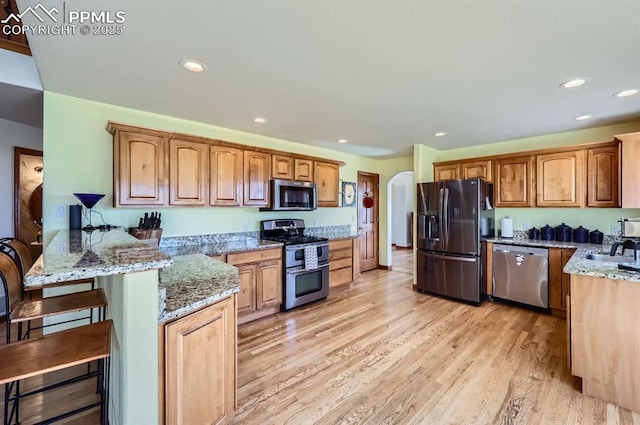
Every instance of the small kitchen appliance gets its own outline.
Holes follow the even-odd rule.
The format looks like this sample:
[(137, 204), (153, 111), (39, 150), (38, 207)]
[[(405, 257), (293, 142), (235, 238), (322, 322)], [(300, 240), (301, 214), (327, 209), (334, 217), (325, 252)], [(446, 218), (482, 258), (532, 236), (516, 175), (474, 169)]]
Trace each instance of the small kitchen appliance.
[(640, 218), (621, 218), (620, 223), (621, 221), (621, 236), (625, 238), (631, 238), (640, 237)]
[(329, 258), (328, 239), (304, 234), (305, 226), (304, 220), (300, 219), (277, 219), (260, 221), (260, 238), (283, 243), (283, 302), (280, 310), (286, 311), (298, 306), (328, 297), (329, 287)]

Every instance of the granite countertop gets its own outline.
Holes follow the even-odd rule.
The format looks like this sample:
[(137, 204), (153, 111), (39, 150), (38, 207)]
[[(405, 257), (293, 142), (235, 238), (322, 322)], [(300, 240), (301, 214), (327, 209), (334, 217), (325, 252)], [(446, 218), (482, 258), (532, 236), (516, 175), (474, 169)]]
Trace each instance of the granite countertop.
[(305, 232), (305, 235), (321, 237), (331, 240), (348, 239), (352, 239), (357, 237), (360, 235), (356, 232), (354, 232), (350, 231), (341, 231), (319, 232)]
[(177, 256), (173, 258), (173, 266), (160, 270), (159, 295), (159, 322), (164, 322), (189, 313), (202, 307), (216, 302), (238, 292), (240, 288), (239, 274), (237, 268), (209, 257), (201, 253)]
[(96, 231), (89, 233), (79, 230), (60, 230), (25, 276), (24, 285), (26, 289), (36, 289), (48, 284), (72, 280), (158, 269), (172, 265), (172, 260), (167, 256), (145, 242), (141, 241), (121, 230), (113, 230), (105, 232)]
[[(610, 262), (585, 259), (587, 253), (602, 253), (606, 254), (610, 252), (611, 245), (570, 242), (549, 241), (525, 239), (520, 240), (516, 239), (494, 238), (486, 241), (495, 243), (552, 248), (576, 248), (575, 252), (562, 271), (566, 273), (621, 280), (636, 281), (640, 282), (640, 272), (629, 271), (618, 269), (616, 262)], [(629, 262), (633, 262), (633, 257), (629, 257)]]
[(213, 255), (228, 254), (226, 253), (248, 251), (275, 248), (284, 246), (279, 242), (256, 239), (246, 239), (227, 241), (223, 241), (216, 243), (190, 244), (160, 247), (160, 251), (171, 257), (195, 254)]

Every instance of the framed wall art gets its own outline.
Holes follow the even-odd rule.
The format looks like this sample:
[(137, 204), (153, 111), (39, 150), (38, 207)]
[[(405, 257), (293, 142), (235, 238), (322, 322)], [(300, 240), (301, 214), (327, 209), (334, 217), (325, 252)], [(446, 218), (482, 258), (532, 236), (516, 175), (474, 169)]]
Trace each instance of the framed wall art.
[(356, 206), (356, 193), (357, 195), (356, 186), (356, 182), (350, 182), (342, 181), (342, 207), (352, 207)]

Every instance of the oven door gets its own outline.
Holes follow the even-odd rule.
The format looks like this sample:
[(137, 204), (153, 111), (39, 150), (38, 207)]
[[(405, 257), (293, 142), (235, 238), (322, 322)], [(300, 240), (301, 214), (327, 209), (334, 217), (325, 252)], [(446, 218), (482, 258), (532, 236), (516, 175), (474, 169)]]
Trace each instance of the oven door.
[(314, 301), (328, 297), (329, 281), (329, 263), (317, 266), (319, 268), (307, 270), (295, 268), (286, 271), (285, 277), (284, 300), (282, 307), (283, 311)]

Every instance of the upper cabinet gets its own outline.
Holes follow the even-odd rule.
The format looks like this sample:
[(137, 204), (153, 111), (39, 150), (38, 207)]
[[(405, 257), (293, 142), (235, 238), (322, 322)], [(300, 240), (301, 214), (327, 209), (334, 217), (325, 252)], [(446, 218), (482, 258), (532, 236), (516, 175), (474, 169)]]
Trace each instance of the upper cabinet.
[(585, 205), (585, 150), (574, 150), (572, 151), (545, 154), (536, 156), (537, 190), (536, 205), (543, 207), (581, 207)]
[(210, 191), (209, 198), (211, 206), (240, 206), (242, 203), (243, 179), (243, 164), (244, 152), (243, 150), (222, 146), (210, 146), (209, 173), (209, 185)]
[(269, 182), (271, 174), (271, 155), (266, 153), (244, 150), (244, 196), (243, 205), (248, 206), (267, 206), (269, 199)]
[(345, 163), (332, 160), (249, 146), (197, 136), (136, 127), (124, 124), (109, 122), (106, 130), (113, 135), (114, 158), (114, 207), (133, 206), (240, 206), (263, 207), (269, 204), (270, 179), (283, 179), (318, 183), (318, 207), (338, 206), (339, 190), (339, 168)]
[(640, 208), (640, 190), (637, 189), (640, 185), (640, 168), (638, 165), (640, 162), (640, 132), (615, 136), (621, 143), (620, 147), (621, 151), (620, 157), (621, 161), (620, 173), (621, 177), (621, 204), (622, 208)]
[(479, 161), (463, 162), (461, 165), (461, 179), (482, 178), (486, 182), (492, 182), (492, 160), (481, 160)]
[(318, 198), (317, 207), (337, 207), (339, 202), (338, 200), (339, 194), (339, 164), (334, 163), (315, 161), (315, 181), (317, 186)]
[(295, 158), (294, 161), (294, 180), (299, 181), (309, 182), (313, 182), (313, 161), (309, 159)]
[(169, 140), (169, 168), (170, 166), (169, 201), (169, 205), (196, 206), (203, 206), (207, 204), (207, 199), (209, 154), (208, 145), (204, 143), (187, 141), (175, 139)]
[(494, 176), (494, 201), (496, 207), (529, 207), (533, 206), (534, 198), (534, 160), (531, 155), (514, 157), (500, 158), (495, 160)]
[(608, 146), (610, 147), (595, 148), (587, 150), (587, 206), (592, 207), (602, 207), (615, 208), (620, 206), (619, 185), (619, 168), (618, 164), (619, 154), (619, 150), (618, 146)]
[(434, 165), (434, 181), (452, 180), (459, 179), (461, 174), (460, 169), (461, 167), (459, 162), (454, 164)]
[(114, 206), (153, 205), (162, 205), (166, 204), (167, 180), (167, 163), (166, 138), (150, 134), (115, 130), (114, 137)]
[(272, 163), (271, 167), (273, 179), (279, 179), (292, 180), (294, 173), (294, 161), (292, 157), (275, 154), (271, 155), (272, 159)]

